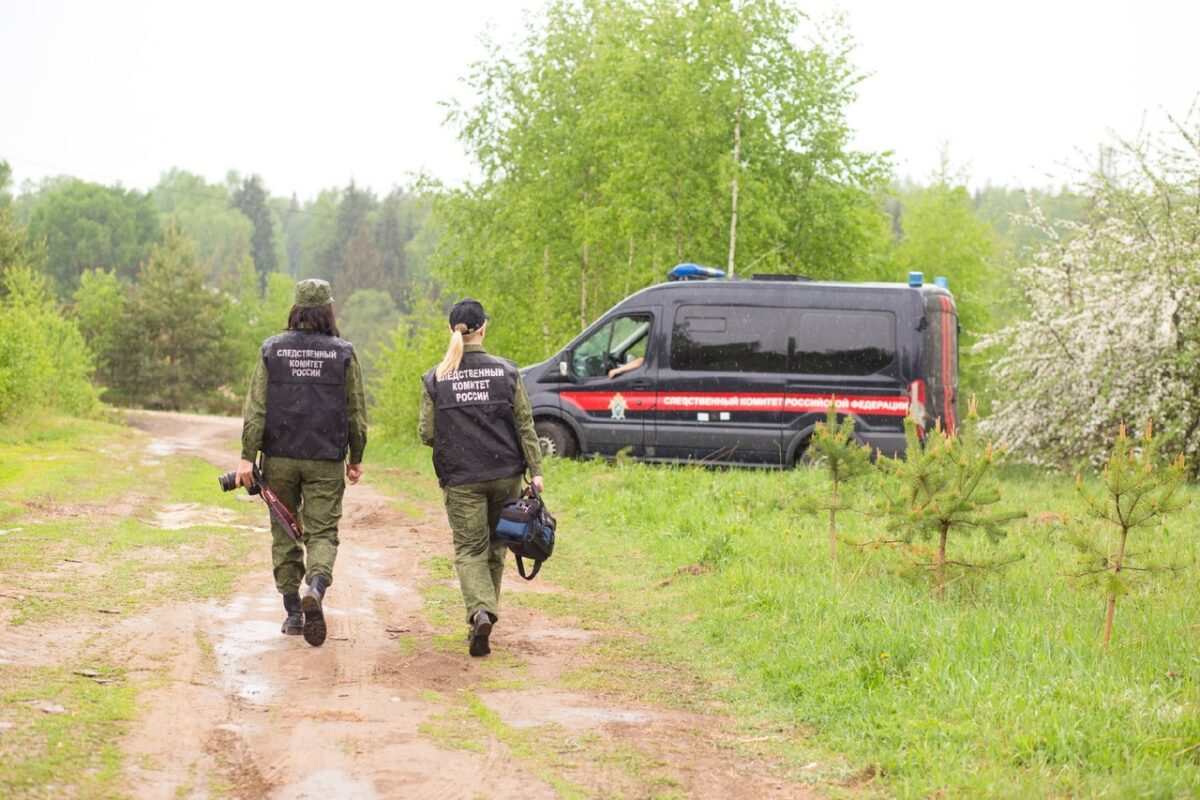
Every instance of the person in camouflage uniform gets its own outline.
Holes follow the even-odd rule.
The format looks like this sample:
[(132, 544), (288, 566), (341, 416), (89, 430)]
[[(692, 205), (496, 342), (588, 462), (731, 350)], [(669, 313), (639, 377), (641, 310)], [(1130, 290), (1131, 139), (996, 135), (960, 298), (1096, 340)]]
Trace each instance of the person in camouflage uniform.
[(507, 547), (492, 537), (503, 502), (520, 494), (523, 473), (528, 468), (533, 485), (542, 490), (541, 452), (534, 429), (531, 407), (516, 364), (488, 354), (482, 344), (486, 331), (487, 317), (480, 302), (467, 298), (454, 305), (449, 314), (451, 340), (443, 362), (423, 375), (418, 435), (425, 444), (433, 447), (433, 463), (441, 485), (455, 552), (455, 565), (467, 614), (469, 654), (476, 657), (490, 654), (489, 635), (498, 618), (498, 607)]
[[(304, 528), (300, 542), (295, 541), (282, 525), (272, 519), (272, 552), (275, 582), (287, 613), (282, 633), (301, 634), (310, 645), (320, 646), (328, 633), (323, 612), (324, 591), (331, 585), (339, 540), (338, 529), (346, 481), (355, 484), (363, 473), (362, 461), (367, 439), (367, 423), (361, 370), (352, 344), (340, 338), (332, 308), (331, 288), (325, 280), (307, 279), (299, 282), (285, 332), (264, 340), (245, 401), (241, 460), (236, 472), (239, 485), (252, 485), (254, 459), (262, 452), (262, 478)], [(308, 585), (302, 598), (299, 592), (302, 579)]]

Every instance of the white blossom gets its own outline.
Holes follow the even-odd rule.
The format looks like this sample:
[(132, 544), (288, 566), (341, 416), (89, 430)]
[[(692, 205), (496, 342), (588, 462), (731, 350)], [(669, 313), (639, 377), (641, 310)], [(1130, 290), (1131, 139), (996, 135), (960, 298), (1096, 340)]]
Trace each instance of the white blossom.
[(980, 348), (1003, 348), (991, 371), (998, 398), (986, 428), (1009, 444), (1014, 454), (1036, 464), (1054, 464), (1084, 460), (1100, 465), (1109, 450), (1119, 423), (1138, 425), (1152, 419), (1166, 446), (1185, 453), (1194, 470), (1200, 454), (1200, 147), (1200, 130), (1195, 109), (1184, 123), (1178, 123), (1170, 138), (1124, 143), (1106, 171), (1097, 174), (1088, 190), (1094, 203), (1086, 222), (1050, 225), (1037, 207), (1022, 221), (1045, 232), (1047, 242), (1017, 271), (1016, 280), (1025, 310), (1021, 320), (982, 342)]

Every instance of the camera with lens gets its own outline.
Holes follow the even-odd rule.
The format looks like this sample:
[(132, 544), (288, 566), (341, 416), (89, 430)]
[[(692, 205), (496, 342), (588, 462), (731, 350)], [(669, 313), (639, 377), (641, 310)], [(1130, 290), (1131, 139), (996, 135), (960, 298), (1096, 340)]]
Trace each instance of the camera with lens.
[[(237, 472), (234, 470), (221, 475), (218, 478), (221, 489), (226, 492), (231, 491), (237, 488)], [(258, 495), (261, 491), (262, 476), (258, 465), (254, 464), (252, 470), (252, 483), (245, 487), (250, 495)]]

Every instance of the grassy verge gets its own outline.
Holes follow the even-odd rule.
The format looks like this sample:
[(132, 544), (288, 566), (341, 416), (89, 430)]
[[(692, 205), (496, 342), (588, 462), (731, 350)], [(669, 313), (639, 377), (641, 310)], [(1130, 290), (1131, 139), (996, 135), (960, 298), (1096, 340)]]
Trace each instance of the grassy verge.
[(120, 753), (114, 742), (118, 726), (134, 717), (134, 689), (121, 683), (121, 673), (114, 668), (91, 669), (103, 676), (103, 684), (63, 668), (21, 668), (0, 664), (0, 723), (0, 795), (7, 797), (115, 797), (112, 787), (120, 772)]
[[(560, 521), (560, 542), (546, 575), (588, 598), (587, 609), (628, 634), (606, 645), (592, 672), (574, 676), (581, 685), (616, 685), (631, 665), (670, 664), (676, 676), (636, 686), (659, 702), (706, 708), (716, 701), (749, 725), (784, 725), (805, 735), (803, 760), (815, 749), (845, 756), (810, 772), (832, 794), (880, 791), (900, 797), (1193, 796), (1200, 791), (1200, 598), (1194, 587), (1200, 556), (1200, 494), (1192, 489), (1193, 506), (1164, 530), (1147, 532), (1135, 545), (1144, 561), (1182, 564), (1182, 573), (1143, 580), (1119, 602), (1113, 648), (1106, 654), (1098, 646), (1104, 601), (1096, 590), (1077, 586), (1066, 576), (1077, 569), (1061, 523), (1082, 513), (1071, 479), (1013, 470), (1003, 475), (1004, 496), (1031, 516), (998, 545), (966, 538), (951, 543), (958, 560), (1017, 561), (999, 570), (958, 574), (943, 601), (934, 597), (918, 551), (843, 545), (836, 570), (830, 567), (825, 519), (795, 510), (801, 497), (825, 491), (819, 472), (733, 471), (556, 461), (547, 468), (547, 496)], [(872, 521), (844, 515), (844, 535), (860, 541), (881, 538)], [(429, 482), (426, 451), (395, 461)]]
[[(165, 600), (190, 600), (229, 594), (248, 554), (266, 535), (245, 529), (264, 524), (261, 508), (218, 491), (213, 467), (195, 458), (146, 458), (144, 438), (124, 427), (96, 421), (47, 419), (19, 428), (0, 429), (0, 626), (38, 625), (51, 637), (57, 624), (81, 631), (99, 611), (118, 616), (142, 611)], [(119, 653), (91, 656), (84, 676), (63, 668), (0, 663), (0, 796), (111, 796), (120, 771), (120, 754), (113, 743), (135, 711), (135, 690), (122, 682), (116, 663)], [(163, 517), (163, 511), (174, 511), (183, 516)], [(58, 707), (47, 711), (45, 700)]]

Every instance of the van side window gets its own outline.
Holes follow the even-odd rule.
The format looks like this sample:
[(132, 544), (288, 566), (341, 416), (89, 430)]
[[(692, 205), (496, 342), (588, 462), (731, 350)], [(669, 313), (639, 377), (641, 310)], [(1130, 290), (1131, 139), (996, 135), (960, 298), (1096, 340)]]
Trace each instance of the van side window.
[(758, 372), (783, 373), (787, 364), (787, 309), (738, 306), (679, 306), (675, 317), (670, 348), (670, 365), (673, 370), (682, 371)]
[(791, 327), (792, 339), (790, 346), (789, 371), (793, 373), (828, 375), (861, 376), (875, 374), (893, 364), (896, 355), (894, 315), (888, 312), (802, 309), (791, 312), (799, 317), (798, 322)]
[(614, 318), (603, 325), (575, 346), (571, 354), (573, 374), (579, 378), (607, 377), (608, 371), (639, 357), (644, 357), (652, 320), (650, 314), (634, 314)]

